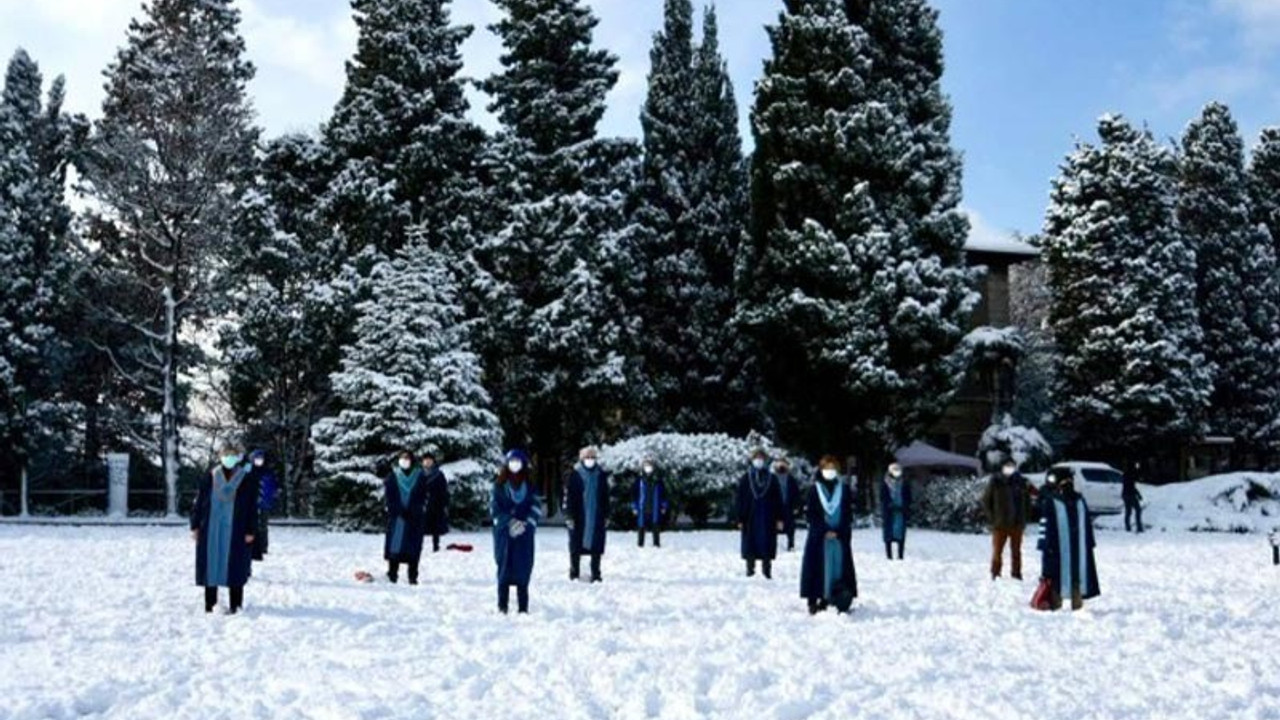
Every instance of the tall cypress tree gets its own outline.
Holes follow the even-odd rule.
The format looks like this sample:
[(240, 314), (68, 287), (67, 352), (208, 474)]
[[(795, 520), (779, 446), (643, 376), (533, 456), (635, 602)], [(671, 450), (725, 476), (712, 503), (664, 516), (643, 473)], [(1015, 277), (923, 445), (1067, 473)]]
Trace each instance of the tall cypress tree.
[(162, 459), (167, 491), (167, 513), (176, 514), (180, 431), (186, 421), (180, 378), (199, 356), (186, 333), (219, 309), (226, 279), (219, 271), (245, 237), (246, 206), (254, 172), (257, 134), (245, 87), (254, 74), (238, 30), (240, 15), (229, 0), (154, 0), (144, 6), (144, 16), (131, 22), (127, 42), (109, 68), (102, 118), (97, 122), (85, 171), (89, 194), (104, 211), (95, 221), (110, 227), (101, 233), (112, 240), (102, 246), (98, 266), (108, 293), (123, 301), (101, 305), (102, 319), (129, 329), (135, 340), (123, 346), (103, 346), (116, 369), (156, 402), (161, 419), (157, 456)]
[(1202, 341), (1195, 300), (1196, 256), (1179, 227), (1176, 216), (1176, 160), (1171, 152), (1118, 116), (1104, 116), (1099, 123), (1100, 145), (1081, 144), (1068, 156), (1059, 177), (1054, 180), (1044, 233), (1038, 237), (1049, 272), (1052, 298), (1049, 320), (1059, 354), (1051, 385), (1057, 416), (1079, 451), (1134, 457), (1153, 456), (1201, 432), (1212, 381), (1200, 348)]
[(759, 84), (752, 118), (757, 143), (752, 170), (752, 226), (750, 242), (739, 258), (740, 320), (755, 336), (772, 415), (784, 439), (812, 452), (846, 449), (878, 462), (886, 450), (920, 435), (940, 417), (963, 375), (962, 341), (975, 300), (976, 273), (965, 266), (963, 247), (968, 225), (960, 210), (960, 159), (949, 143), (950, 106), (941, 90), (941, 38), (934, 11), (921, 1), (894, 0), (872, 3), (816, 0), (789, 4), (769, 31), (774, 50)]
[(45, 99), (40, 69), (25, 51), (19, 49), (9, 62), (0, 99), (0, 264), (6, 269), (0, 291), (0, 383), (0, 457), (0, 468), (15, 469), (22, 476), (21, 511), (27, 514), (27, 467), (39, 437), (54, 434), (54, 407), (59, 398), (59, 369), (67, 344), (67, 309), (74, 267), (68, 236), (72, 214), (64, 198), (67, 167), (84, 133), (85, 122), (62, 111), (64, 82), (60, 76), (52, 84)]
[(632, 229), (645, 274), (634, 306), (642, 324), (641, 350), (655, 397), (645, 420), (655, 429), (686, 432), (721, 430), (744, 433), (751, 429), (755, 406), (751, 377), (731, 323), (734, 306), (732, 282), (734, 254), (745, 228), (746, 184), (736, 106), (724, 61), (719, 52), (715, 11), (704, 14), (702, 43), (695, 48), (693, 41), (693, 10), (689, 0), (667, 0), (664, 29), (654, 36), (648, 94), (640, 119), (644, 133), (644, 157)]
[(635, 149), (631, 143), (596, 138), (596, 126), (605, 109), (605, 96), (617, 80), (616, 57), (591, 45), (596, 19), (581, 0), (497, 0), (505, 17), (492, 28), (503, 42), (502, 69), (480, 85), (493, 97), (490, 107), (503, 126), (488, 154), (490, 207), (502, 209), (486, 219), (486, 239), (474, 253), (480, 273), (473, 285), (474, 301), (484, 312), (483, 342), (486, 371), (510, 443), (528, 443), (549, 454), (618, 432), (628, 423), (629, 407), (642, 384), (632, 350), (636, 328), (623, 303), (628, 273), (632, 270), (630, 245), (623, 236), (625, 201), (633, 181)]
[(1213, 367), (1213, 386), (1208, 417), (1209, 431), (1236, 438), (1239, 451), (1256, 450), (1274, 443), (1280, 412), (1280, 288), (1274, 246), (1264, 225), (1255, 224), (1246, 176), (1243, 142), (1236, 123), (1227, 106), (1211, 102), (1188, 127), (1181, 146), (1178, 220), (1197, 257), (1197, 300), (1205, 358)]
[(1255, 223), (1266, 227), (1271, 237), (1275, 254), (1280, 258), (1280, 127), (1263, 128), (1249, 164), (1247, 178), (1252, 206), (1252, 215)]
[(324, 141), (336, 170), (330, 192), (325, 195), (320, 212), (336, 228), (351, 256), (369, 248), (386, 256), (405, 243), (409, 229), (415, 226), (435, 248), (452, 239), (459, 242), (457, 222), (476, 212), (475, 163), (484, 139), (482, 131), (465, 117), (470, 107), (464, 93), (460, 45), (474, 32), (472, 26), (452, 24), (448, 0), (351, 0), (359, 35), (356, 53), (346, 66), (347, 81), (344, 93), (324, 131)]

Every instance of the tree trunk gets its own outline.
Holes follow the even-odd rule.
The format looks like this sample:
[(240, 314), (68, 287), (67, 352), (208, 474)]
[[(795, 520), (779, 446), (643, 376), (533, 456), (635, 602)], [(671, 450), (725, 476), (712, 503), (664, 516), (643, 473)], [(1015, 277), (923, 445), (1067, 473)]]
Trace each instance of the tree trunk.
[(166, 514), (170, 517), (177, 517), (178, 445), (177, 416), (176, 410), (177, 372), (177, 310), (172, 288), (167, 286), (164, 291), (165, 313), (165, 338), (163, 390), (162, 435), (162, 462), (166, 487)]
[(29, 486), (28, 461), (24, 458), (22, 462), (20, 473), (20, 517), (24, 518), (29, 517)]

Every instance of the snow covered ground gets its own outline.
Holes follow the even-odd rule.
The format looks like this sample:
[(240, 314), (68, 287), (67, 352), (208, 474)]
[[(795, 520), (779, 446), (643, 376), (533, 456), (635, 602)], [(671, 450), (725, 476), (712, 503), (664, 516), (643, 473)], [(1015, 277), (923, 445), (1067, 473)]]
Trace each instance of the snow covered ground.
[[(183, 528), (0, 527), (0, 719), (95, 717), (146, 718), (734, 718), (1280, 718), (1280, 610), (1276, 604), (1279, 573), (1261, 536), (1156, 533), (1139, 536), (1099, 532), (1099, 560), (1103, 595), (1080, 613), (1040, 614), (1026, 608), (1033, 584), (987, 579), (987, 538), (916, 531), (909, 536), (907, 562), (885, 562), (874, 530), (855, 535), (861, 596), (852, 617), (808, 616), (797, 594), (799, 553), (781, 558), (772, 583), (740, 576), (736, 536), (719, 532), (669, 534), (661, 550), (637, 549), (630, 534), (612, 534), (602, 586), (567, 581), (564, 530), (542, 530), (530, 617), (496, 615), (489, 540), (483, 535), (449, 537), (477, 544), (476, 552), (427, 556), (422, 586), (355, 583), (356, 569), (379, 571), (380, 538), (293, 527), (272, 531), (272, 554), (247, 589), (245, 614), (205, 616), (192, 576), (192, 544)], [(1039, 567), (1027, 538), (1028, 578)]]

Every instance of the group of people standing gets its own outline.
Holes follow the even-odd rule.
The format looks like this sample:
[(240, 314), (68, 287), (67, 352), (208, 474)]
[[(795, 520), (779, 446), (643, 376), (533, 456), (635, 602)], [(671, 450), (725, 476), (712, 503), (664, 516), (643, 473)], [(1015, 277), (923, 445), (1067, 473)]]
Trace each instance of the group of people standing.
[[(785, 456), (772, 461), (764, 449), (754, 449), (736, 487), (733, 512), (740, 531), (740, 549), (748, 577), (760, 570), (770, 580), (781, 538), (794, 551), (798, 515), (802, 509), (808, 530), (801, 563), (800, 594), (812, 615), (833, 607), (847, 613), (858, 592), (851, 540), (854, 517), (853, 488), (841, 474), (841, 462), (835, 456), (824, 456), (812, 481), (803, 487)], [(1074, 489), (1070, 470), (1055, 468), (1038, 494), (1009, 460), (989, 480), (981, 501), (992, 529), (991, 579), (1002, 576), (1004, 547), (1011, 547), (1012, 577), (1022, 580), (1021, 542), (1035, 502), (1040, 512), (1041, 583), (1045, 609), (1059, 609), (1069, 600), (1073, 609), (1099, 594), (1091, 523), (1085, 501)], [(239, 445), (224, 445), (219, 464), (199, 482), (190, 525), (196, 545), (196, 583), (205, 588), (205, 612), (216, 608), (219, 586), (230, 589), (230, 613), (240, 611), (253, 560), (261, 560), (267, 551), (267, 518), (278, 486), (261, 450), (245, 458)], [(431, 536), (433, 551), (440, 550), (440, 537), (448, 532), (449, 483), (433, 454), (402, 451), (384, 483), (386, 518), (384, 549), (388, 580), (398, 582), (401, 566), (407, 567), (409, 585), (418, 585), (425, 538)], [(509, 612), (511, 587), (515, 587), (518, 613), (529, 612), (529, 585), (535, 561), (537, 528), (545, 515), (541, 498), (531, 485), (529, 456), (520, 450), (508, 451), (490, 493), (489, 512), (492, 525), (499, 611)], [(601, 583), (611, 499), (611, 474), (600, 465), (598, 447), (584, 447), (564, 483), (563, 511), (568, 538), (570, 580), (582, 579), (582, 558), (588, 558), (588, 582)], [(913, 493), (900, 465), (893, 461), (876, 487), (886, 559), (903, 559)], [(636, 520), (640, 548), (649, 534), (658, 548), (669, 508), (666, 483), (650, 455), (631, 487), (631, 511)]]
[(195, 570), (196, 584), (204, 588), (206, 613), (211, 613), (217, 605), (219, 587), (229, 589), (229, 612), (235, 614), (242, 608), (244, 588), (252, 574), (252, 562), (263, 560), (268, 550), (268, 515), (273, 506), (278, 485), (274, 474), (266, 464), (265, 452), (256, 449), (245, 461), (242, 447), (229, 443), (220, 450), (220, 464), (199, 480), (190, 520), (191, 535), (196, 544)]
[(1018, 470), (1015, 461), (1006, 460), (998, 473), (990, 477), (981, 501), (991, 527), (992, 539), (991, 576), (994, 581), (1002, 576), (1004, 546), (1009, 545), (1011, 552), (1011, 576), (1022, 581), (1022, 545), (1025, 528), (1032, 517), (1032, 507), (1037, 508), (1039, 516), (1039, 532), (1037, 548), (1041, 554), (1040, 582), (1031, 603), (1038, 609), (1062, 609), (1065, 600), (1070, 600), (1072, 610), (1083, 607), (1083, 601), (1100, 594), (1094, 551), (1095, 541), (1087, 503), (1074, 487), (1074, 479), (1070, 468), (1060, 467), (1050, 470), (1042, 487), (1037, 491)]

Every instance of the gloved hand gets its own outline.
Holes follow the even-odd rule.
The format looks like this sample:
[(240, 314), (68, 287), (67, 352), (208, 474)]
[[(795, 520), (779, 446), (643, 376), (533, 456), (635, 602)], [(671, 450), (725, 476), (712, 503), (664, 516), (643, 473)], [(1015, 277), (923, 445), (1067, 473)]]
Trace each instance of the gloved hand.
[(523, 521), (517, 520), (512, 520), (509, 526), (509, 533), (510, 537), (515, 538), (521, 536), (526, 530), (526, 525)]
[(567, 519), (565, 524), (567, 529), (572, 530), (574, 529), (574, 521), (571, 519)]

